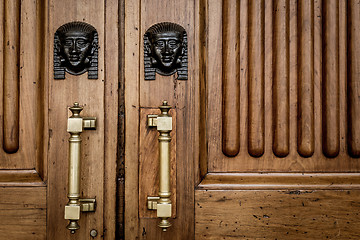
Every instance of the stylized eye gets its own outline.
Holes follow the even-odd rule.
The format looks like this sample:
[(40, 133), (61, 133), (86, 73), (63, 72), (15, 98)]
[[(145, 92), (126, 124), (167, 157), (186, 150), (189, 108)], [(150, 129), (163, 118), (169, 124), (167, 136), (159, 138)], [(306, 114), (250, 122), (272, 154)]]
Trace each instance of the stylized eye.
[(65, 44), (64, 45), (68, 47), (72, 46), (73, 43), (72, 40), (65, 40)]
[(170, 40), (169, 43), (168, 42), (170, 48), (177, 48), (179, 46), (179, 42), (175, 40)]
[(165, 45), (164, 41), (158, 41), (155, 43), (155, 47), (159, 48), (163, 48)]
[(86, 47), (87, 43), (85, 40), (79, 39), (81, 40), (77, 40), (77, 46), (82, 48), (85, 47)]

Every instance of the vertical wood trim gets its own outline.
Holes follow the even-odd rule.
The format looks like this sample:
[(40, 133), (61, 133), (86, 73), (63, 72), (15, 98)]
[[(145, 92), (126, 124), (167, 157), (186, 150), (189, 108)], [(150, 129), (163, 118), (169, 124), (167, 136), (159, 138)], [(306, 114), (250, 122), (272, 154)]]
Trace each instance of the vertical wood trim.
[[(67, 142), (70, 135), (66, 132), (66, 124), (69, 113), (68, 107), (76, 101), (85, 106), (81, 116), (97, 116), (97, 131), (86, 131), (82, 132), (81, 177), (81, 188), (84, 197), (95, 197), (98, 204), (96, 211), (90, 214), (81, 214), (80, 227), (76, 235), (82, 239), (89, 238), (90, 229), (97, 229), (99, 236), (103, 235), (104, 227), (104, 181), (105, 163), (109, 159), (104, 159), (105, 143), (105, 65), (104, 53), (105, 45), (105, 1), (88, 1), (84, 6), (84, 1), (73, 1), (69, 0), (57, 1), (50, 0), (48, 4), (49, 8), (49, 29), (48, 33), (49, 47), (49, 68), (47, 78), (49, 82), (49, 124), (50, 134), (49, 143), (48, 194), (47, 223), (49, 227), (47, 231), (48, 239), (69, 239), (71, 234), (66, 229), (66, 222), (64, 218), (64, 206), (67, 201), (66, 197), (67, 181), (67, 155), (69, 150)], [(54, 81), (52, 65), (53, 55), (53, 42), (55, 30), (63, 24), (72, 21), (84, 21), (94, 26), (98, 31), (100, 49), (99, 54), (99, 79), (94, 81), (88, 80), (86, 74), (75, 76), (67, 73), (65, 81)]]
[(347, 91), (348, 61), (347, 63), (348, 57), (348, 31), (349, 31), (347, 22), (349, 15), (347, 5), (348, 7), (348, 1), (340, 1), (339, 4), (339, 79), (339, 106), (340, 138), (340, 150), (339, 155), (348, 157), (347, 148), (347, 127), (348, 123), (347, 112)]
[(298, 5), (297, 0), (290, 0), (289, 3), (289, 95), (290, 109), (289, 113), (290, 115), (289, 120), (290, 124), (289, 127), (290, 131), (289, 135), (290, 135), (289, 145), (290, 155), (295, 154), (293, 155), (298, 156), (297, 151), (297, 107), (298, 91), (297, 87), (298, 79), (298, 53), (299, 55), (298, 42), (299, 37), (298, 18), (299, 13), (298, 10)]
[(314, 0), (303, 0), (298, 2), (299, 20), (298, 18), (299, 34), (299, 67), (298, 72), (299, 76), (298, 81), (298, 132), (297, 140), (298, 146), (297, 146), (299, 154), (304, 157), (309, 157), (313, 155), (314, 151), (314, 21), (313, 17), (314, 7)]
[(250, 0), (249, 5), (249, 64), (248, 68), (249, 72), (249, 91), (248, 89), (249, 99), (248, 120), (249, 124), (248, 133), (248, 151), (251, 156), (256, 157), (260, 157), (264, 152), (264, 138), (265, 132), (264, 125), (264, 15), (264, 0)]
[(123, 43), (122, 38), (123, 35), (119, 35), (119, 28), (123, 25), (123, 20), (121, 16), (119, 16), (119, 1), (115, 0), (107, 0), (105, 6), (105, 56), (105, 101), (104, 122), (105, 134), (104, 175), (104, 228), (106, 231), (104, 235), (104, 239), (109, 240), (116, 239), (116, 196), (115, 191), (116, 187), (117, 155), (118, 133), (118, 114), (119, 104), (125, 104), (121, 102), (118, 94), (119, 78), (119, 51), (122, 47), (121, 43)]
[(20, 53), (20, 0), (6, 0), (4, 3), (4, 40), (3, 73), (4, 74), (3, 81), (3, 135), (3, 149), (8, 153), (15, 153), (19, 148), (19, 75)]
[(275, 0), (274, 5), (274, 39), (273, 43), (274, 47), (273, 64), (273, 123), (273, 151), (276, 156), (281, 157), (286, 157), (289, 153), (289, 0)]
[(323, 69), (323, 95), (322, 99), (323, 109), (322, 113), (323, 115), (323, 145), (323, 152), (326, 157), (336, 157), (339, 153), (340, 134), (339, 111), (339, 0), (328, 0), (323, 2)]
[(348, 149), (350, 157), (360, 157), (360, 91), (359, 79), (360, 73), (360, 47), (359, 43), (360, 35), (360, 0), (351, 0), (348, 2), (349, 6), (348, 31), (349, 31), (348, 41), (349, 41), (348, 45), (349, 49), (348, 54), (348, 67), (349, 65), (348, 74), (348, 141)]
[(222, 17), (223, 25), (222, 33), (223, 41), (222, 52), (223, 61), (222, 82), (223, 80), (222, 88), (223, 92), (222, 116), (223, 121), (222, 126), (222, 149), (224, 154), (231, 157), (236, 156), (240, 150), (240, 19), (240, 2), (237, 0), (223, 0), (223, 7)]
[(207, 24), (208, 26), (209, 17), (208, 0), (200, 0), (199, 3), (199, 51), (199, 67), (200, 101), (199, 105), (200, 111), (200, 116), (198, 121), (199, 127), (199, 173), (197, 174), (198, 182), (207, 174), (208, 170), (208, 161), (207, 128), (207, 90), (208, 70), (207, 66), (208, 62), (208, 31)]
[(118, 95), (118, 128), (117, 149), (116, 180), (117, 184), (116, 193), (116, 220), (115, 239), (125, 239), (125, 162), (124, 158), (125, 150), (125, 78), (124, 74), (125, 54), (125, 48), (124, 44), (125, 40), (125, 4), (123, 0), (118, 3), (118, 21), (119, 27), (118, 32), (119, 38), (118, 42), (119, 44), (119, 48), (118, 52), (119, 56), (119, 80)]
[(37, 144), (36, 153), (36, 169), (42, 179), (46, 179), (47, 165), (47, 154), (48, 130), (48, 122), (45, 120), (47, 115), (48, 104), (46, 100), (47, 93), (46, 89), (48, 85), (46, 79), (47, 72), (48, 66), (48, 41), (43, 41), (46, 39), (47, 35), (48, 17), (47, 19), (48, 6), (46, 0), (38, 0), (36, 3), (36, 70), (36, 77), (35, 81), (37, 82), (36, 101), (37, 106), (36, 111), (37, 116), (36, 117), (36, 133), (38, 134), (36, 137)]
[(138, 212), (139, 208), (137, 198), (138, 200), (138, 190), (139, 186), (138, 171), (138, 161), (139, 143), (138, 139), (139, 135), (139, 89), (140, 75), (139, 70), (140, 62), (140, 52), (141, 46), (138, 45), (143, 41), (140, 40), (141, 24), (140, 14), (141, 4), (139, 0), (134, 1), (125, 1), (125, 27), (124, 31), (125, 35), (124, 42), (125, 47), (124, 52), (126, 62), (124, 62), (124, 71), (126, 91), (125, 92), (125, 113), (127, 117), (125, 119), (126, 132), (125, 139), (125, 165), (126, 169), (125, 182), (125, 221), (126, 219), (125, 236), (126, 239), (138, 239), (139, 233), (139, 225)]
[[(206, 127), (207, 134), (206, 132), (208, 150), (207, 155), (208, 159), (208, 171), (212, 171), (217, 164), (222, 164), (213, 157), (220, 155), (225, 157), (222, 151), (221, 133), (222, 129), (221, 125), (222, 119), (221, 120), (222, 102), (222, 79), (222, 22), (221, 18), (222, 14), (222, 1), (212, 1), (208, 0), (207, 3), (208, 16), (207, 21), (205, 39), (206, 37), (206, 53), (207, 57), (206, 76)], [(214, 114), (218, 114), (219, 117), (213, 118)], [(213, 141), (210, 139), (218, 139), (217, 141)], [(223, 164), (230, 162), (225, 160)], [(216, 96), (218, 97), (211, 97)]]
[[(3, 118), (2, 120), (3, 114), (3, 98), (4, 90), (3, 92), (4, 86), (4, 68), (2, 64), (0, 67), (0, 113), (1, 117), (0, 122), (0, 144), (1, 148), (0, 152), (3, 152), (3, 133), (4, 135), (3, 126)], [(4, 49), (5, 45), (4, 43), (5, 41), (4, 36), (5, 30), (4, 32), (5, 23), (4, 25), (5, 17), (4, 19), (5, 12), (4, 14), (5, 11), (4, 6), (5, 8), (4, 0), (0, 5), (0, 34), (2, 34), (0, 38), (0, 63), (4, 64)], [(7, 155), (9, 154), (4, 154)]]
[(241, 0), (240, 3), (240, 95), (241, 99), (240, 104), (240, 152), (237, 157), (243, 156), (244, 154), (248, 155), (247, 149), (248, 143), (248, 125), (249, 127), (248, 120), (248, 99), (249, 95), (248, 93), (249, 73), (248, 69), (249, 57), (249, 42), (248, 38), (249, 28), (249, 0)]

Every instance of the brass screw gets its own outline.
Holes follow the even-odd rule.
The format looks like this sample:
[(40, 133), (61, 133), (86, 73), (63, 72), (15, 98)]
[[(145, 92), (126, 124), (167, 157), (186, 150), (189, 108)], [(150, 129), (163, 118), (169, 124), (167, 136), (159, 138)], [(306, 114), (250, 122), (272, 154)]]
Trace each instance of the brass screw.
[(90, 231), (90, 236), (94, 238), (96, 237), (98, 233), (97, 230), (93, 229)]

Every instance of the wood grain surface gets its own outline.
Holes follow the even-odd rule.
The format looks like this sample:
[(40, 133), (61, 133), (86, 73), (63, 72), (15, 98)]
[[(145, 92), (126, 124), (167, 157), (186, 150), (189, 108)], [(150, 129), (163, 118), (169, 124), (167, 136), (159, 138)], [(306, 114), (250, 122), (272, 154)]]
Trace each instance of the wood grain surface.
[[(359, 107), (358, 75), (359, 59), (357, 39), (359, 34), (359, 1), (282, 0), (266, 1), (239, 0), (229, 11), (228, 1), (205, 0), (200, 2), (199, 25), (199, 71), (197, 128), (199, 132), (196, 141), (198, 147), (196, 163), (197, 170), (195, 193), (195, 239), (256, 239), (260, 238), (281, 239), (355, 239), (359, 238), (358, 223), (359, 177), (360, 167), (358, 159)], [(240, 109), (235, 108), (237, 101), (223, 102), (229, 95), (228, 86), (232, 86), (231, 93), (236, 96), (236, 86), (240, 87)], [(235, 54), (229, 32), (238, 36), (240, 51)], [(227, 146), (240, 146), (239, 150), (231, 154), (226, 153)], [(236, 76), (236, 68), (240, 67), (240, 78), (227, 76)], [(235, 19), (238, 3), (240, 7), (240, 16)], [(235, 137), (238, 123), (241, 132)], [(233, 112), (223, 110), (232, 105)], [(240, 63), (231, 67), (237, 60), (240, 55)], [(228, 59), (230, 51), (232, 55), (232, 61)], [(237, 22), (230, 25), (230, 21)]]
[(290, 190), (238, 191), (196, 191), (195, 217), (196, 221), (195, 236), (196, 239), (261, 239), (265, 238), (276, 239), (357, 239), (359, 235), (359, 200), (360, 194), (359, 190), (346, 191), (342, 190), (335, 191), (325, 190), (308, 190), (294, 191)]
[(15, 153), (19, 148), (19, 93), (20, 51), (20, 0), (16, 0), (14, 1), (4, 1), (4, 47), (3, 60), (4, 74), (3, 97), (3, 149), (8, 153)]
[(47, 206), (46, 201), (46, 187), (9, 187), (9, 188), (0, 188), (0, 217), (1, 221), (0, 230), (0, 235), (2, 239), (8, 239), (21, 240), (25, 239), (42, 240), (46, 240), (46, 210)]
[[(50, 138), (49, 142), (48, 201), (47, 223), (49, 227), (47, 233), (47, 239), (88, 239), (91, 230), (95, 230), (105, 239), (115, 239), (116, 195), (116, 180), (118, 105), (119, 67), (119, 48), (118, 1), (91, 1), (76, 1), (50, 1), (48, 11), (49, 16), (47, 37), (51, 43), (48, 50), (50, 54), (49, 61), (51, 68), (47, 71), (49, 82), (49, 124)], [(66, 73), (64, 80), (54, 80), (52, 67), (53, 59), (53, 40), (55, 31), (62, 25), (72, 21), (80, 21), (88, 23), (95, 27), (99, 34), (98, 80), (89, 80), (86, 74), (76, 76)], [(79, 223), (80, 229), (73, 236), (66, 228), (67, 222), (64, 218), (64, 207), (67, 202), (68, 141), (69, 135), (66, 130), (67, 119), (70, 115), (68, 108), (78, 101), (84, 108), (80, 115), (97, 118), (97, 128), (93, 131), (84, 131), (81, 136), (82, 140), (81, 167), (81, 198), (96, 198), (96, 212), (82, 213)]]
[[(196, 66), (198, 59), (194, 60), (195, 48), (195, 9), (198, 3), (190, 0), (178, 1), (129, 1), (125, 2), (125, 67), (124, 71), (125, 77), (125, 113), (126, 117), (125, 154), (125, 167), (126, 171), (125, 180), (125, 208), (125, 239), (193, 239), (194, 192), (192, 183), (194, 174), (193, 161), (193, 154), (195, 146), (193, 145), (194, 133), (194, 97), (193, 90), (197, 80), (193, 67), (189, 71), (188, 80), (176, 80), (176, 75), (164, 76), (156, 74), (156, 81), (145, 81), (143, 63), (143, 36), (146, 30), (153, 25), (160, 22), (174, 22), (184, 27), (187, 32), (188, 42), (188, 58), (189, 66)], [(168, 232), (163, 232), (157, 225), (160, 219), (139, 219), (139, 204), (133, 200), (138, 199), (139, 193), (139, 135), (139, 118), (140, 108), (157, 108), (164, 99), (176, 110), (176, 165), (177, 173), (176, 194), (177, 210), (175, 219), (170, 219), (172, 226)]]
[(222, 116), (223, 120), (222, 127), (222, 150), (225, 155), (232, 157), (237, 155), (240, 150), (240, 28), (238, 20), (240, 16), (240, 1), (233, 1), (223, 0), (222, 26), (223, 44), (222, 48), (223, 52), (222, 79), (223, 79), (222, 88), (223, 97), (222, 100)]
[(323, 154), (329, 157), (335, 157), (339, 154), (340, 148), (340, 144), (339, 99), (339, 82), (340, 78), (339, 71), (339, 33), (338, 35), (339, 27), (339, 1), (325, 1), (323, 5), (323, 28), (324, 32), (323, 45), (323, 112), (323, 130), (322, 128), (323, 136)]
[(45, 78), (47, 66), (46, 37), (46, 16), (47, 6), (45, 1), (4, 1), (0, 6), (0, 32), (4, 33), (0, 36), (0, 62), (3, 63), (0, 68), (0, 120), (0, 140), (2, 147), (0, 151), (0, 192), (1, 224), (0, 234), (1, 238), (14, 239), (46, 239), (47, 189), (47, 173), (48, 125), (46, 120), (48, 110), (47, 99), (47, 82)]
[(264, 26), (265, 21), (264, 2), (263, 0), (257, 0), (253, 1), (249, 1), (248, 5), (249, 29), (248, 36), (249, 40), (248, 57), (249, 84), (248, 89), (248, 131), (248, 154), (254, 157), (258, 157), (263, 156), (265, 144), (265, 121), (264, 110), (265, 105), (264, 78), (265, 77), (264, 66), (265, 57), (264, 52), (265, 43)]
[(358, 44), (356, 43), (359, 36), (359, 31), (360, 25), (358, 24), (360, 19), (359, 5), (360, 1), (353, 0), (348, 3), (349, 14), (348, 17), (348, 45), (349, 49), (348, 54), (349, 71), (348, 80), (348, 117), (349, 115), (348, 122), (349, 120), (348, 134), (349, 154), (354, 157), (360, 157), (360, 114), (360, 90), (358, 82), (358, 77), (360, 69), (360, 50)]
[(289, 5), (289, 1), (285, 0), (274, 1), (274, 12), (273, 52), (274, 50), (273, 57), (273, 146), (272, 148), (275, 155), (279, 157), (286, 157), (289, 153), (289, 107), (290, 103), (289, 98), (289, 66), (290, 62), (289, 55), (289, 14), (290, 10)]
[[(200, 2), (202, 12), (199, 16), (202, 24), (199, 52), (202, 58), (200, 76), (207, 81), (200, 84), (200, 115), (207, 120), (199, 123), (201, 144), (200, 165), (202, 176), (207, 172), (345, 172), (358, 172), (360, 167), (357, 155), (358, 111), (358, 91), (355, 83), (358, 58), (356, 41), (358, 22), (357, 2), (295, 0), (273, 1), (255, 1), (239, 0), (240, 14), (236, 22), (234, 19), (238, 5), (233, 5), (232, 11), (223, 10), (227, 5), (227, 1), (208, 1)], [(235, 53), (228, 37), (238, 33), (240, 51)], [(232, 95), (236, 96), (236, 88), (240, 86), (240, 101), (224, 101), (230, 93), (227, 86), (231, 86)], [(240, 78), (235, 78), (237, 67), (229, 67), (236, 62), (236, 56), (240, 56)], [(239, 150), (229, 154), (226, 149), (231, 143), (232, 148), (239, 145)], [(232, 106), (233, 112), (227, 112), (227, 106)], [(227, 53), (231, 53), (233, 61), (229, 61)], [(240, 24), (229, 25), (230, 20)], [(236, 129), (240, 123), (240, 132)], [(240, 109), (236, 107), (239, 102)]]

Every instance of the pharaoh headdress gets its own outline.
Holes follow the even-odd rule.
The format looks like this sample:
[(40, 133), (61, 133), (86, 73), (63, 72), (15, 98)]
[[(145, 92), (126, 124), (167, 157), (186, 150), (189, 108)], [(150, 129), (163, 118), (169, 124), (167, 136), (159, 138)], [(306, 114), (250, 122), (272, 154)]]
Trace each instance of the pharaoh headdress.
[[(80, 75), (87, 71), (88, 73), (88, 79), (98, 79), (98, 34), (96, 30), (92, 25), (82, 22), (71, 22), (63, 25), (59, 27), (55, 33), (54, 38), (54, 79), (65, 79), (65, 71), (75, 75)], [(62, 41), (66, 33), (72, 31), (85, 33), (89, 38), (92, 42), (92, 46), (90, 54), (86, 57), (88, 62), (89, 62), (88, 66), (84, 68), (84, 70), (78, 73), (71, 72), (67, 68), (64, 57), (62, 56), (61, 49)]]
[[(156, 76), (156, 72), (163, 75), (171, 75), (177, 71), (178, 76), (177, 79), (182, 80), (188, 80), (188, 65), (187, 42), (187, 35), (185, 29), (181, 26), (177, 24), (169, 22), (162, 22), (152, 26), (145, 32), (144, 37), (144, 62), (145, 80), (155, 80)], [(169, 73), (165, 73), (152, 64), (152, 60), (151, 47), (151, 43), (150, 39), (156, 34), (163, 33), (167, 32), (174, 32), (179, 33), (181, 37), (182, 51), (179, 57), (180, 61), (180, 65), (175, 69)]]

